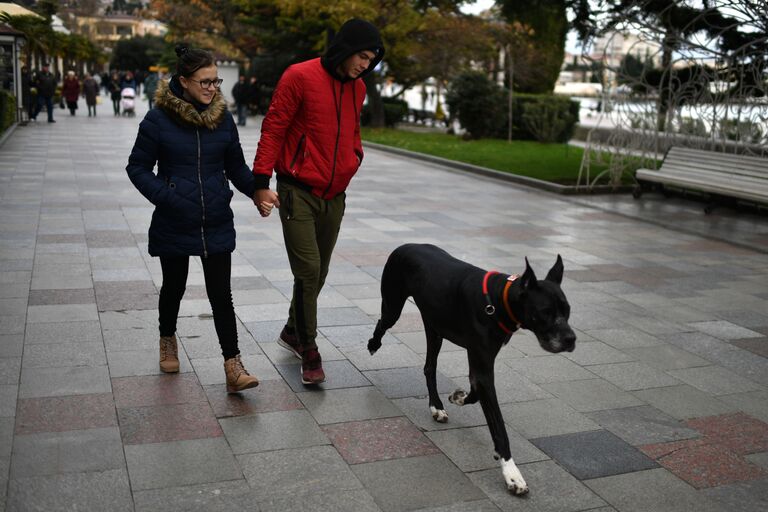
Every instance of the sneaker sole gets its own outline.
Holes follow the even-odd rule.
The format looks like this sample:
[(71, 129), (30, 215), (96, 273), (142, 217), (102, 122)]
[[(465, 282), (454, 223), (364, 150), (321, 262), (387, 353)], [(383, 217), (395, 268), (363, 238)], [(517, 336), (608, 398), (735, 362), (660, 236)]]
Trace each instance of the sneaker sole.
[(307, 385), (316, 385), (325, 382), (326, 379), (324, 377), (322, 380), (314, 381), (309, 381), (305, 380), (302, 376), (302, 384)]
[(278, 345), (291, 352), (299, 359), (301, 359), (301, 355), (290, 345), (279, 337), (278, 337), (277, 341)]
[(167, 369), (160, 366), (160, 368), (161, 372), (166, 373), (179, 373), (179, 369), (178, 365), (176, 368), (167, 368)]

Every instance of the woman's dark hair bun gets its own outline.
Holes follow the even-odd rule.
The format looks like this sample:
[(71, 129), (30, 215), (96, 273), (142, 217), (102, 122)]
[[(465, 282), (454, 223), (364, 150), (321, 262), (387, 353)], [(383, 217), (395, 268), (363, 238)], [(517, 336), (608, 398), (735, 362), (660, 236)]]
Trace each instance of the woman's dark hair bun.
[(189, 52), (189, 47), (185, 44), (177, 44), (175, 48), (175, 52), (178, 57), (181, 57)]

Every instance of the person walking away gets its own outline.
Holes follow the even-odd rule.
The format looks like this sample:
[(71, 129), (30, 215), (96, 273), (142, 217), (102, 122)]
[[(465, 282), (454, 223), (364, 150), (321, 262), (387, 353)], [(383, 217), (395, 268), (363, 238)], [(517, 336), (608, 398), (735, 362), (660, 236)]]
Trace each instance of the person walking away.
[(240, 75), (238, 81), (232, 89), (232, 95), (236, 105), (238, 122), (238, 126), (245, 126), (246, 124), (248, 104), (249, 94), (249, 87), (245, 80), (245, 75)]
[(256, 76), (251, 76), (249, 81), (248, 88), (248, 98), (249, 110), (253, 115), (257, 115), (261, 113), (261, 109), (260, 102), (261, 98), (260, 87)]
[[(231, 292), (231, 254), (235, 248), (235, 231), (230, 203), (233, 193), (229, 186), (230, 180), (239, 191), (253, 199), (257, 182), (245, 161), (234, 121), (219, 90), (220, 82), (212, 53), (179, 44), (176, 48), (178, 59), (176, 73), (168, 84), (160, 81), (156, 98), (156, 107), (149, 111), (141, 123), (126, 169), (131, 182), (155, 207), (149, 229), (148, 250), (150, 255), (159, 257), (162, 271), (162, 283), (159, 300), (160, 370), (167, 373), (179, 372), (178, 345), (175, 333), (178, 313), (185, 290), (190, 256), (200, 256), (207, 293), (212, 308), (214, 324), (223, 356), (227, 392), (236, 392), (257, 386), (260, 381), (245, 370), (239, 353), (236, 321)], [(158, 173), (152, 172), (156, 164)]]
[(269, 212), (268, 184), (272, 173), (276, 172), (279, 210), (285, 245), (294, 279), (293, 293), (287, 322), (277, 341), (301, 359), (301, 376), (303, 384), (318, 384), (326, 379), (316, 342), (317, 328), (317, 298), (324, 284), (345, 208), (345, 190), (363, 160), (363, 150), (360, 137), (360, 116), (366, 89), (361, 77), (371, 72), (384, 56), (384, 48), (378, 30), (369, 22), (353, 18), (342, 25), (323, 57), (290, 66), (282, 75), (263, 123), (253, 170), (259, 184), (256, 201), (262, 215)]
[(35, 120), (44, 106), (46, 107), (47, 111), (48, 122), (53, 123), (57, 122), (53, 118), (53, 99), (56, 89), (57, 81), (53, 74), (49, 71), (47, 63), (43, 63), (42, 68), (37, 74), (33, 82), (37, 90), (37, 104), (32, 119)]
[(121, 81), (120, 86), (121, 90), (127, 88), (133, 89), (136, 94), (137, 83), (132, 72), (131, 71), (127, 71)]
[(86, 72), (82, 87), (88, 110), (88, 117), (96, 116), (97, 97), (99, 96), (99, 86), (94, 77)]
[(70, 70), (67, 74), (63, 81), (62, 88), (62, 95), (71, 114), (73, 117), (78, 107), (78, 99), (81, 93), (81, 88), (80, 83), (74, 71)]
[(118, 73), (114, 72), (111, 77), (107, 84), (107, 90), (109, 91), (111, 100), (113, 105), (114, 116), (120, 116), (120, 110), (121, 90), (120, 79)]
[(154, 97), (157, 90), (158, 84), (158, 75), (154, 72), (150, 72), (147, 76), (144, 81), (144, 90), (148, 101), (148, 105), (150, 110), (153, 108), (154, 102)]
[(32, 78), (27, 65), (21, 67), (21, 79), (22, 97), (23, 113), (27, 115), (28, 119), (32, 119), (34, 110), (32, 104)]

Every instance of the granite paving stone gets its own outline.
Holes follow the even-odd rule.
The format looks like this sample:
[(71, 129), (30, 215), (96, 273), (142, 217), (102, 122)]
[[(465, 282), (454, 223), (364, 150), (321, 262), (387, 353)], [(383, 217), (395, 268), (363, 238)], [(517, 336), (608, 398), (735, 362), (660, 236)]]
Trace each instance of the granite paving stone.
[[(417, 397), (424, 397), (428, 395), (425, 376), (423, 370), (419, 367), (406, 367), (362, 372), (364, 376), (380, 391), (389, 398)], [(436, 375), (436, 380), (438, 393), (443, 397), (457, 389), (453, 380), (443, 375), (438, 371)]]
[(624, 351), (637, 359), (644, 362), (657, 369), (662, 370), (669, 370), (703, 366), (707, 366), (711, 364), (710, 362), (689, 352), (673, 346), (665, 345), (660, 346), (633, 348), (624, 349)]
[[(494, 468), (499, 468), (499, 462), (495, 460), (493, 442), (487, 426), (430, 431), (425, 433), (435, 444), (447, 456), (464, 472), (469, 472)], [(506, 428), (513, 460), (517, 465), (549, 459), (549, 457), (508, 426)]]
[(630, 362), (626, 363), (604, 364), (589, 366), (589, 370), (598, 376), (610, 382), (625, 391), (671, 386), (681, 384), (681, 381), (671, 375), (662, 371), (655, 369), (651, 366), (645, 363), (639, 362)]
[(634, 407), (605, 410), (586, 413), (585, 416), (616, 435), (628, 443), (634, 446), (674, 441), (699, 437), (699, 432), (686, 426), (683, 422), (665, 414), (659, 410), (649, 406)]
[(624, 473), (651, 469), (659, 467), (654, 461), (635, 448), (608, 431), (600, 430), (588, 432), (581, 432), (531, 440), (532, 443), (563, 467), (572, 475), (581, 480), (597, 478)]
[(585, 412), (643, 405), (642, 401), (604, 380), (600, 379), (593, 379), (568, 382), (555, 382), (547, 384), (542, 384), (542, 388), (557, 397), (577, 411)]
[(283, 378), (293, 390), (298, 393), (315, 389), (329, 390), (345, 388), (354, 388), (362, 386), (370, 386), (371, 384), (358, 369), (357, 369), (348, 361), (324, 361), (323, 366), (326, 376), (325, 382), (317, 385), (304, 385), (301, 380), (301, 367), (297, 359), (292, 356), (292, 360), (297, 362), (294, 364), (276, 364), (275, 367)]
[(56, 432), (117, 426), (117, 419), (113, 399), (110, 393), (58, 397), (50, 397), (23, 399), (19, 400), (17, 418), (15, 430), (16, 435), (24, 435), (42, 432)]
[(708, 366), (693, 368), (676, 370), (672, 370), (668, 372), (672, 376), (693, 386), (703, 391), (715, 396), (749, 392), (762, 390), (761, 386), (726, 369), (716, 366)]
[(174, 509), (199, 512), (227, 512), (234, 509), (259, 510), (255, 502), (257, 498), (256, 494), (243, 478), (232, 480), (147, 490), (135, 491), (133, 495), (136, 512), (157, 512)]
[(363, 486), (350, 468), (332, 446), (314, 446), (302, 448), (295, 448), (257, 453), (238, 455), (237, 460), (247, 481), (256, 492), (260, 500), (267, 500), (271, 498), (279, 498), (304, 496), (311, 501), (311, 495), (318, 492), (323, 493), (362, 490)]
[(485, 417), (479, 404), (469, 405), (460, 407), (449, 403), (447, 397), (443, 397), (445, 409), (448, 416), (448, 421), (444, 423), (436, 422), (432, 417), (430, 410), (428, 399), (424, 397), (394, 399), (390, 401), (415, 424), (420, 428), (426, 431), (452, 429), (477, 426), (486, 424)]
[(574, 381), (582, 379), (594, 379), (595, 375), (577, 364), (561, 356), (548, 356), (544, 357), (529, 357), (521, 359), (512, 359), (504, 363), (534, 383), (539, 384), (567, 381)]
[(354, 490), (352, 491), (318, 492), (307, 495), (291, 495), (258, 500), (258, 507), (261, 512), (303, 512), (309, 508), (315, 510), (331, 510), (341, 512), (380, 512), (380, 508), (376, 504), (372, 496), (364, 490)]
[(92, 343), (102, 342), (102, 332), (101, 327), (98, 321), (93, 321), (79, 322), (61, 322), (32, 324), (28, 325), (25, 333), (25, 344), (50, 343)]
[(252, 415), (258, 413), (284, 411), (302, 409), (303, 405), (294, 392), (281, 380), (268, 380), (260, 382), (258, 388), (239, 393), (227, 393), (225, 387), (219, 385), (205, 386), (205, 392), (217, 418)]
[(179, 404), (167, 404), (151, 406), (118, 408), (117, 412), (122, 440), (125, 445), (156, 443), (164, 442), (218, 437), (224, 435), (209, 404), (205, 401)]
[(408, 457), (437, 454), (441, 451), (416, 427), (407, 418), (401, 417), (349, 422), (323, 426), (322, 429), (348, 464), (355, 464)]
[(246, 416), (223, 418), (219, 422), (233, 452), (239, 454), (291, 448), (305, 447), (329, 444), (330, 442), (309, 413), (305, 410), (290, 410), (255, 414)]
[[(159, 348), (152, 348), (150, 349), (143, 349), (107, 352), (107, 358), (111, 378), (136, 376), (159, 375), (162, 373), (159, 367)], [(179, 369), (180, 373), (186, 373), (194, 370), (185, 352), (180, 345), (178, 354), (180, 367)]]
[(708, 499), (714, 502), (722, 510), (738, 510), (741, 512), (760, 512), (764, 510), (768, 501), (768, 479), (761, 479), (745, 482), (740, 482), (728, 485), (724, 485), (698, 491)]
[(684, 419), (729, 413), (735, 411), (737, 407), (690, 386), (686, 385), (675, 386), (642, 390), (633, 392), (636, 397), (650, 405), (677, 419)]
[(507, 424), (526, 438), (530, 439), (593, 430), (599, 430), (600, 426), (583, 414), (578, 412), (560, 399), (555, 398), (517, 403), (509, 403), (501, 405), (501, 410)]
[(474, 501), (485, 498), (485, 494), (479, 489), (443, 455), (422, 456), (354, 465), (351, 469), (371, 494), (379, 507), (385, 512), (410, 510), (454, 503), (461, 501)]
[(379, 391), (373, 387), (361, 387), (357, 388), (340, 389), (304, 392), (297, 395), (307, 409), (320, 425), (341, 422), (401, 416), (401, 411)]
[(69, 473), (9, 480), (6, 508), (10, 511), (45, 510), (108, 510), (116, 512), (129, 512), (133, 510), (131, 490), (125, 468), (105, 471)]
[(57, 367), (78, 366), (89, 367), (106, 366), (107, 361), (103, 343), (67, 343), (63, 344), (41, 344), (29, 345), (24, 351), (23, 368), (40, 368)]
[(112, 388), (116, 407), (121, 408), (167, 405), (201, 402), (206, 402), (206, 397), (196, 375), (192, 373), (174, 375), (168, 374), (147, 376), (112, 378)]
[(522, 498), (513, 496), (508, 491), (499, 469), (488, 470), (470, 473), (469, 478), (503, 511), (568, 512), (586, 511), (604, 506), (606, 502), (552, 461), (542, 461), (518, 466), (531, 492)]
[(106, 366), (84, 367), (67, 367), (23, 368), (21, 374), (19, 389), (19, 398), (29, 398), (83, 394), (111, 393), (108, 369)]
[(200, 439), (125, 446), (125, 454), (132, 490), (146, 490), (240, 479), (243, 475), (225, 438)]
[(617, 475), (586, 481), (586, 485), (602, 498), (620, 511), (637, 512), (653, 511), (666, 512), (696, 512), (700, 511), (713, 512), (721, 510), (718, 504), (708, 499), (705, 495), (698, 493), (689, 485), (676, 477), (665, 469), (660, 468)]
[(15, 436), (10, 472), (10, 479), (20, 479), (36, 476), (54, 475), (63, 473), (94, 472), (123, 469), (125, 464), (119, 430), (115, 427), (51, 433), (41, 433)]
[(354, 347), (342, 347), (340, 350), (355, 367), (362, 371), (369, 370), (410, 367), (423, 367), (424, 363), (424, 358), (411, 350), (407, 345), (400, 343), (393, 343), (384, 345), (372, 356), (368, 350), (366, 345), (361, 345)]

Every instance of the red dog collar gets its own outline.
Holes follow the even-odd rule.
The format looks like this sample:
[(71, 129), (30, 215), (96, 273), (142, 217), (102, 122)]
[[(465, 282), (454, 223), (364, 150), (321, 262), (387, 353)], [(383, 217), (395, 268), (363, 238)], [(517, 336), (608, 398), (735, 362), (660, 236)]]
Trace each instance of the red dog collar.
[[(508, 291), (512, 284), (519, 276), (515, 274), (508, 277), (503, 293), (503, 302), (505, 310), (510, 319), (515, 323), (515, 329), (509, 329), (501, 320), (497, 320), (499, 327), (507, 334), (512, 335), (515, 331), (521, 327), (520, 323), (512, 312), (509, 304), (508, 295)], [(488, 271), (485, 275), (483, 281), (482, 290), (486, 300), (485, 313), (489, 316), (493, 316), (497, 310), (493, 305), (488, 292), (488, 281), (491, 275), (498, 274), (498, 271)]]

